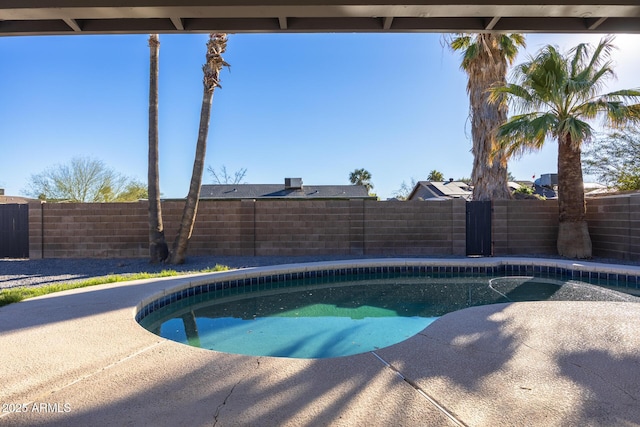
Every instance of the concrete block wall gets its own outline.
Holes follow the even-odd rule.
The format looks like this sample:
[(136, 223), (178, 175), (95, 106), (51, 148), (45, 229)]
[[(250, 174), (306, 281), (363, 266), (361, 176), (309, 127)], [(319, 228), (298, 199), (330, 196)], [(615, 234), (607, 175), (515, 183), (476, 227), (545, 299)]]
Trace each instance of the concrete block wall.
[[(254, 207), (252, 202), (236, 201), (229, 201), (222, 203), (214, 203), (206, 201), (199, 202), (195, 223), (187, 252), (192, 255), (205, 255), (254, 256)], [(163, 202), (163, 218), (167, 243), (171, 246), (176, 236), (182, 215), (184, 202), (177, 201)]]
[(631, 195), (629, 196), (607, 197), (587, 200), (587, 219), (593, 246), (593, 256), (636, 261), (640, 261), (640, 195)]
[(43, 223), (42, 219), (44, 206), (41, 202), (29, 202), (29, 256), (33, 259), (39, 259), (43, 257)]
[(382, 203), (373, 201), (365, 203), (364, 216), (365, 220), (364, 241), (364, 247), (366, 255), (395, 255), (399, 254), (410, 255), (465, 255), (466, 249), (466, 237), (465, 224), (466, 206), (464, 200), (450, 200), (434, 202), (412, 201), (407, 202), (391, 201)]
[[(460, 200), (435, 202), (320, 201), (202, 201), (199, 205), (197, 217), (189, 247), (189, 255), (228, 255), (232, 256), (349, 255), (392, 256), (415, 255), (464, 256), (466, 251), (465, 202)], [(31, 258), (89, 258), (148, 257), (147, 203), (71, 204), (41, 204), (33, 201), (29, 206), (29, 241)], [(558, 223), (557, 201), (513, 200), (493, 202), (492, 235), (494, 255), (557, 255), (556, 242)], [(587, 200), (587, 214), (593, 245), (593, 256), (640, 261), (640, 195), (592, 199)], [(180, 221), (184, 201), (165, 201), (163, 205), (163, 216), (167, 243), (172, 244)]]
[[(37, 209), (30, 209), (30, 221), (40, 221), (40, 224), (30, 222), (30, 234), (34, 235), (33, 246), (30, 246), (30, 257), (59, 258), (108, 258), (148, 256), (148, 228), (146, 203), (60, 203), (58, 204), (43, 204)], [(38, 229), (40, 235), (38, 240)]]
[(326, 254), (350, 254), (350, 203), (346, 201), (324, 200), (320, 201), (255, 201), (255, 254), (269, 256), (321, 255)]
[(557, 255), (558, 205), (556, 200), (504, 200), (493, 202), (492, 227), (493, 252), (494, 256), (509, 255)]
[[(465, 255), (465, 203), (460, 200), (431, 203), (321, 200), (311, 201), (200, 201), (188, 251), (190, 255), (271, 256), (315, 255)], [(89, 258), (146, 257), (148, 253), (147, 202), (134, 203), (82, 204), (44, 204), (30, 209), (30, 258)], [(177, 232), (184, 202), (178, 201), (167, 201), (162, 204), (163, 220), (167, 242), (171, 244)]]

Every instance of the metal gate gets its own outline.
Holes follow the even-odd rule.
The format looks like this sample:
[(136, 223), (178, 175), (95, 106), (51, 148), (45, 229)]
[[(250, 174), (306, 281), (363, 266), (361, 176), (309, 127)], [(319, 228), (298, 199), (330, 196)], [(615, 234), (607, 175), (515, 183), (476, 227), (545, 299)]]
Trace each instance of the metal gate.
[(0, 258), (29, 258), (29, 235), (28, 204), (0, 204)]
[(492, 256), (492, 238), (491, 229), (492, 225), (491, 221), (492, 205), (491, 201), (472, 201), (466, 203), (466, 255)]

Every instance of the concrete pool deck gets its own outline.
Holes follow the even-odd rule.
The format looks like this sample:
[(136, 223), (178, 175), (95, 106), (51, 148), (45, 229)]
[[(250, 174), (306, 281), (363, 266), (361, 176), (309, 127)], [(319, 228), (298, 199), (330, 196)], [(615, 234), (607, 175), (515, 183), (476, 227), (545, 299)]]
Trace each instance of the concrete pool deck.
[[(185, 346), (153, 335), (134, 322), (138, 304), (177, 287), (226, 274), (244, 274), (231, 272), (103, 285), (47, 295), (0, 308), (0, 425), (23, 426), (51, 425), (70, 426), (102, 425), (207, 426), (517, 426), (627, 426), (640, 425), (640, 304), (624, 302), (530, 302), (474, 307), (445, 315), (416, 336), (394, 346), (359, 355), (330, 359), (293, 359), (232, 355)], [(611, 271), (639, 271), (638, 266), (600, 266)], [(389, 265), (391, 259), (365, 261)], [(267, 266), (242, 271), (271, 271)], [(454, 259), (456, 265), (477, 261)], [(447, 260), (432, 260), (435, 265)]]

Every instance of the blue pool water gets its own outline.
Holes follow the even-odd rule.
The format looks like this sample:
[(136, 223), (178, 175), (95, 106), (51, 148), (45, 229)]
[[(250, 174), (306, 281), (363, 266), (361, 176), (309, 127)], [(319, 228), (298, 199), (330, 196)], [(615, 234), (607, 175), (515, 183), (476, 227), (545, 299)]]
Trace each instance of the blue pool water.
[(415, 335), (431, 323), (435, 318), (389, 316), (384, 318), (377, 317), (356, 319), (342, 316), (334, 307), (321, 319), (301, 316), (289, 317), (261, 317), (251, 320), (234, 318), (198, 319), (198, 331), (208, 331), (193, 342), (187, 337), (181, 319), (172, 319), (162, 325), (160, 336), (179, 342), (194, 344), (199, 347), (231, 353), (250, 355), (262, 355), (301, 358), (325, 358), (362, 353), (391, 345)]
[(247, 355), (305, 358), (324, 358), (350, 355), (371, 351), (398, 343), (420, 332), (441, 316), (449, 312), (473, 306), (518, 301), (557, 300), (611, 300), (617, 293), (583, 283), (524, 277), (435, 277), (431, 275), (398, 275), (390, 274), (326, 279), (305, 279), (226, 289), (191, 296), (154, 311), (140, 321), (142, 326), (162, 337), (182, 343), (213, 350)]

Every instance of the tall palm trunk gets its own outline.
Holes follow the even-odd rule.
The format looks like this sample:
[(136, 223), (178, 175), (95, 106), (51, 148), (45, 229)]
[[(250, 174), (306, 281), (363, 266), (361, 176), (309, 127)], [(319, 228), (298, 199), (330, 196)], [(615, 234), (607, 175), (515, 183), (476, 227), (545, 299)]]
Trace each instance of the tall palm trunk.
[(472, 132), (474, 162), (472, 172), (473, 200), (483, 201), (497, 199), (510, 199), (511, 195), (507, 183), (507, 159), (504, 150), (499, 150), (496, 138), (498, 128), (507, 121), (507, 103), (497, 104), (489, 102), (490, 93), (489, 88), (506, 84), (507, 62), (500, 49), (498, 36), (491, 34), (480, 34), (478, 38), (478, 44), (483, 46), (479, 51), (477, 58), (468, 70), (469, 79), (467, 88), (469, 93), (472, 118), (471, 122)]
[(168, 256), (168, 246), (165, 240), (162, 218), (159, 186), (158, 111), (158, 80), (159, 68), (158, 64), (159, 48), (159, 39), (157, 34), (153, 34), (149, 36), (150, 58), (150, 68), (149, 109), (149, 132), (148, 155), (148, 192), (149, 204), (148, 208), (149, 230), (149, 254), (151, 263), (157, 263), (166, 260)]
[(220, 86), (219, 81), (219, 75), (223, 66), (228, 66), (221, 56), (226, 49), (227, 38), (226, 34), (210, 34), (207, 46), (206, 62), (203, 67), (203, 96), (201, 108), (200, 122), (195, 157), (190, 185), (179, 228), (178, 233), (172, 247), (170, 262), (175, 265), (184, 263), (189, 240), (190, 240), (196, 216), (200, 194), (210, 119), (212, 101), (215, 88)]
[(569, 135), (559, 140), (558, 159), (558, 194), (559, 216), (559, 227), (557, 245), (559, 255), (574, 258), (590, 258), (593, 250), (586, 219), (586, 213), (580, 144), (573, 144)]

